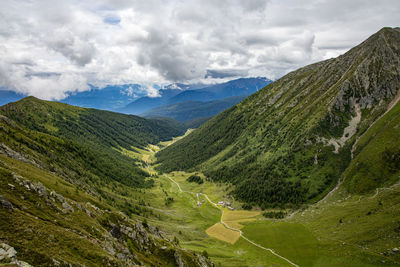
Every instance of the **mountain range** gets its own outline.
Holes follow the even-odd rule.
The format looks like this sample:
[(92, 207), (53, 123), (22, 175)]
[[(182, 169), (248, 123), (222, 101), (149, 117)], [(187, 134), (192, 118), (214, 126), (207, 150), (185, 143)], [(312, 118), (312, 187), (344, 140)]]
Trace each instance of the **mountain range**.
[(129, 103), (133, 101), (139, 97), (146, 95), (146, 91), (141, 85), (137, 84), (125, 84), (123, 85), (116, 85), (112, 86), (110, 85), (100, 89), (96, 87), (91, 87), (91, 89), (87, 91), (73, 93), (69, 95), (66, 99), (61, 100), (61, 102), (76, 106), (92, 108), (115, 111), (123, 107)]
[(154, 114), (152, 109), (169, 106), (174, 104), (183, 103), (190, 101), (198, 101), (205, 102), (224, 99), (225, 98), (237, 96), (247, 96), (262, 88), (271, 82), (271, 80), (264, 78), (241, 78), (224, 83), (206, 86), (204, 88), (183, 90), (170, 89), (166, 90), (160, 90), (160, 97), (154, 98), (147, 97), (139, 98), (120, 110), (121, 112), (131, 114), (142, 114), (153, 115), (161, 113), (162, 109), (157, 109)]
[[(61, 100), (61, 102), (76, 106), (101, 109), (106, 110), (116, 110), (121, 108), (138, 98), (146, 95), (148, 93), (138, 84), (127, 84), (123, 85), (109, 85), (101, 89), (90, 85), (90, 90), (70, 93), (67, 97)], [(8, 103), (17, 101), (29, 95), (16, 93), (14, 91), (4, 90), (0, 90), (0, 106)]]
[[(192, 127), (197, 127), (208, 118), (235, 104), (245, 97), (251, 94), (270, 83), (271, 81), (265, 78), (241, 78), (224, 83), (209, 85), (199, 83), (189, 84), (176, 83), (170, 84), (158, 90), (158, 96), (152, 97), (146, 96), (147, 92), (140, 84), (131, 84), (107, 86), (101, 89), (93, 86), (88, 91), (76, 92), (70, 94), (59, 102), (82, 107), (122, 112), (128, 114), (140, 115), (150, 117), (169, 117), (188, 124)], [(5, 104), (22, 99), (25, 95), (16, 93), (12, 91), (0, 91), (0, 104)], [(187, 106), (191, 106), (189, 116)], [(190, 123), (195, 120), (197, 123)], [(154, 88), (160, 88), (158, 85)]]

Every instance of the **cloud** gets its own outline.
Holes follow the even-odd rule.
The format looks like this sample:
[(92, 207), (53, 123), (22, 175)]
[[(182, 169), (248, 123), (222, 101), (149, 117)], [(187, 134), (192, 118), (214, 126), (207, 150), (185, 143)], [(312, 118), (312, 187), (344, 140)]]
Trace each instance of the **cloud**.
[(396, 0), (374, 1), (370, 0), (338, 1), (314, 0), (309, 1), (291, 0), (284, 1), (272, 0), (222, 0), (218, 1), (176, 0), (102, 0), (72, 1), (50, 0), (35, 1), (23, 0), (19, 1), (3, 0), (0, 9), (0, 87), (47, 99), (60, 99), (75, 91), (89, 90), (88, 84), (102, 87), (109, 84), (128, 84), (141, 83), (150, 96), (157, 96), (157, 90), (152, 85), (176, 82), (213, 82), (217, 78), (223, 79), (244, 76), (266, 76), (273, 79), (304, 65), (341, 54), (359, 43), (384, 26), (398, 26), (398, 15), (400, 11), (400, 2)]
[(151, 28), (147, 30), (148, 34), (147, 38), (140, 43), (139, 47), (141, 52), (138, 56), (138, 62), (142, 65), (149, 65), (158, 71), (161, 76), (170, 81), (182, 81), (194, 79), (205, 75), (207, 66), (203, 51), (193, 50), (186, 46), (183, 38), (172, 31), (162, 31), (156, 28)]
[(47, 46), (55, 51), (60, 53), (67, 58), (72, 62), (80, 66), (84, 66), (92, 61), (92, 59), (96, 53), (96, 49), (93, 43), (87, 40), (82, 39), (78, 36), (74, 35), (70, 30), (61, 28), (53, 31), (51, 36), (46, 40)]

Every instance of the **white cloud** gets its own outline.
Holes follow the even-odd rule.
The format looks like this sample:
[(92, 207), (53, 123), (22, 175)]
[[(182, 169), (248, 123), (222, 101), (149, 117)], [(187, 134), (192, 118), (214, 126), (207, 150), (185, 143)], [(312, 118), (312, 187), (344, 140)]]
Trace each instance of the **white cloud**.
[(47, 99), (60, 99), (70, 92), (89, 89), (88, 83), (100, 86), (108, 84), (142, 83), (150, 96), (156, 96), (157, 90), (151, 85), (172, 82), (201, 81), (206, 74), (232, 74), (277, 78), (294, 69), (316, 61), (339, 55), (359, 43), (384, 26), (398, 26), (399, 0), (374, 1), (370, 0), (339, 0), (335, 1), (321, 0), (304, 1), (296, 0), (231, 0), (212, 1), (182, 0), (90, 0), (84, 1), (36, 0), (3, 0), (0, 9), (0, 88), (9, 89)]

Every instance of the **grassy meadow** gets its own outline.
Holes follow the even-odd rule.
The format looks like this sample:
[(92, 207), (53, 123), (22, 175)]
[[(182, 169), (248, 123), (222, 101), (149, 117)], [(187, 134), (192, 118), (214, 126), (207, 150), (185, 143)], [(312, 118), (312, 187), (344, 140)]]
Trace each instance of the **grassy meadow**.
[[(396, 197), (397, 187), (380, 190), (376, 196), (359, 196), (349, 195), (343, 189), (336, 191), (318, 204), (308, 206), (287, 219), (278, 220), (264, 218), (259, 210), (241, 210), (241, 203), (236, 201), (227, 193), (233, 188), (229, 185), (208, 181), (202, 173), (188, 173), (180, 171), (166, 174), (180, 185), (181, 189), (163, 174), (159, 174), (155, 180), (155, 186), (151, 189), (146, 189), (146, 196), (150, 206), (159, 217), (149, 217), (150, 222), (178, 238), (182, 247), (200, 252), (205, 251), (218, 266), (293, 266), (269, 252), (255, 246), (239, 236), (239, 232), (227, 229), (220, 223), (221, 210), (208, 202), (201, 193), (205, 194), (215, 203), (222, 200), (231, 202), (235, 210), (231, 211), (224, 207), (223, 221), (230, 227), (242, 230), (244, 235), (249, 239), (266, 248), (270, 248), (275, 252), (300, 266), (399, 266), (399, 258), (390, 250), (398, 245), (399, 235), (382, 237), (382, 234), (394, 231), (388, 228), (400, 227), (399, 216), (394, 212), (400, 203), (400, 197)], [(204, 184), (191, 183), (186, 180), (193, 174), (203, 178)], [(157, 146), (145, 153), (150, 162), (155, 162), (152, 153), (157, 152)], [(169, 197), (174, 198), (170, 204), (164, 200)], [(197, 196), (202, 205), (197, 207)], [(366, 205), (358, 205), (361, 200)], [(169, 145), (166, 141), (161, 147)], [(365, 245), (369, 241), (373, 246)], [(151, 165), (151, 172), (155, 173)]]

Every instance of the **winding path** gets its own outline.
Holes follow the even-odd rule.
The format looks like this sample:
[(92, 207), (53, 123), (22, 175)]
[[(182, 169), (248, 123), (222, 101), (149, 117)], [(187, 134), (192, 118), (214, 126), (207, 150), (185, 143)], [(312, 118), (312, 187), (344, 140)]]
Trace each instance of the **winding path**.
[(221, 211), (221, 214), (220, 223), (226, 228), (233, 231), (239, 232), (240, 236), (241, 237), (253, 245), (264, 250), (269, 251), (269, 252), (285, 261), (294, 266), (299, 267), (299, 266), (288, 259), (280, 255), (275, 252), (270, 248), (266, 248), (258, 244), (244, 236), (242, 231), (239, 229), (233, 228), (226, 224), (223, 220), (224, 210), (220, 208), (217, 204), (210, 200), (208, 196), (206, 194), (200, 193), (196, 193), (188, 191), (183, 190), (177, 182), (169, 176), (165, 174), (164, 175), (165, 177), (175, 184), (176, 184), (180, 192), (191, 194), (199, 194), (204, 196), (207, 200), (211, 204)]

